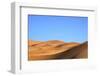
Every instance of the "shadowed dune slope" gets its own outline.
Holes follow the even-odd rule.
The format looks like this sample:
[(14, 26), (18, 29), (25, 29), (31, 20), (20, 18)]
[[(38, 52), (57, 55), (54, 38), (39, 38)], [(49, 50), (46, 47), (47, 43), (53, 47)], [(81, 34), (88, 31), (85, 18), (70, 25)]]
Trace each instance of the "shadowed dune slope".
[(63, 58), (68, 59), (72, 59), (76, 58), (74, 59), (79, 58), (88, 58), (88, 42), (85, 42), (77, 46), (73, 47), (66, 51), (62, 52), (63, 53), (59, 55), (58, 58), (60, 58), (65, 59)]

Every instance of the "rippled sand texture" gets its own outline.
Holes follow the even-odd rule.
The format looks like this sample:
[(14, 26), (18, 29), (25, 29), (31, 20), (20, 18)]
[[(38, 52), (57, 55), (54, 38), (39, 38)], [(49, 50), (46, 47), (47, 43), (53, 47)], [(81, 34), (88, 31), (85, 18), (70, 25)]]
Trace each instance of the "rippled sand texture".
[(44, 60), (59, 59), (74, 59), (79, 58), (77, 59), (82, 58), (87, 58), (88, 56), (88, 52), (87, 54), (88, 48), (88, 43), (86, 42), (82, 43), (82, 44), (74, 42), (71, 42), (67, 43), (63, 41), (57, 40), (52, 40), (43, 42), (41, 41), (35, 41), (29, 40), (28, 43), (28, 49), (29, 47), (28, 52), (28, 60)]

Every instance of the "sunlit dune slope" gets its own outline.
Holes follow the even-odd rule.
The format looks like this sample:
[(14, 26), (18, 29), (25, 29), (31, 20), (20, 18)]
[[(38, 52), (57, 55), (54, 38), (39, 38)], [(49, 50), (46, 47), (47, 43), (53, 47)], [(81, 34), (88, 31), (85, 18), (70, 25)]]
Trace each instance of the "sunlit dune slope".
[(41, 41), (36, 41), (28, 40), (28, 44), (29, 48), (31, 46), (33, 46), (37, 44), (41, 43)]

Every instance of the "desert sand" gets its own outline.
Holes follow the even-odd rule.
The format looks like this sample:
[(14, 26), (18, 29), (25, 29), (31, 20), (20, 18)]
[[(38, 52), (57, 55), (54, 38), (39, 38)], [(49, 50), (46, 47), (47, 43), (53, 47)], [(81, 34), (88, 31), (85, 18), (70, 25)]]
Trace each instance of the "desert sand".
[(87, 53), (88, 55), (87, 51), (88, 47), (86, 46), (88, 46), (87, 42), (82, 43), (82, 44), (75, 42), (66, 42), (58, 40), (54, 40), (44, 41), (35, 41), (29, 40), (28, 43), (28, 60), (44, 60), (59, 59), (70, 59), (83, 58), (87, 58)]

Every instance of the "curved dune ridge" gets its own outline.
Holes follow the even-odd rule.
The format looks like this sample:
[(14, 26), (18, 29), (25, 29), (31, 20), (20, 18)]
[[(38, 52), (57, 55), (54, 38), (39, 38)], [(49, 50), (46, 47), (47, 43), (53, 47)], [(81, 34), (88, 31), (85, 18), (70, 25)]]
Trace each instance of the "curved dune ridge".
[(82, 44), (75, 42), (69, 42), (67, 43), (63, 41), (57, 40), (42, 41), (35, 41), (29, 40), (28, 43), (28, 48), (29, 46), (28, 53), (28, 60), (43, 60), (58, 59), (65, 59), (80, 58), (87, 58), (87, 42), (85, 42)]

